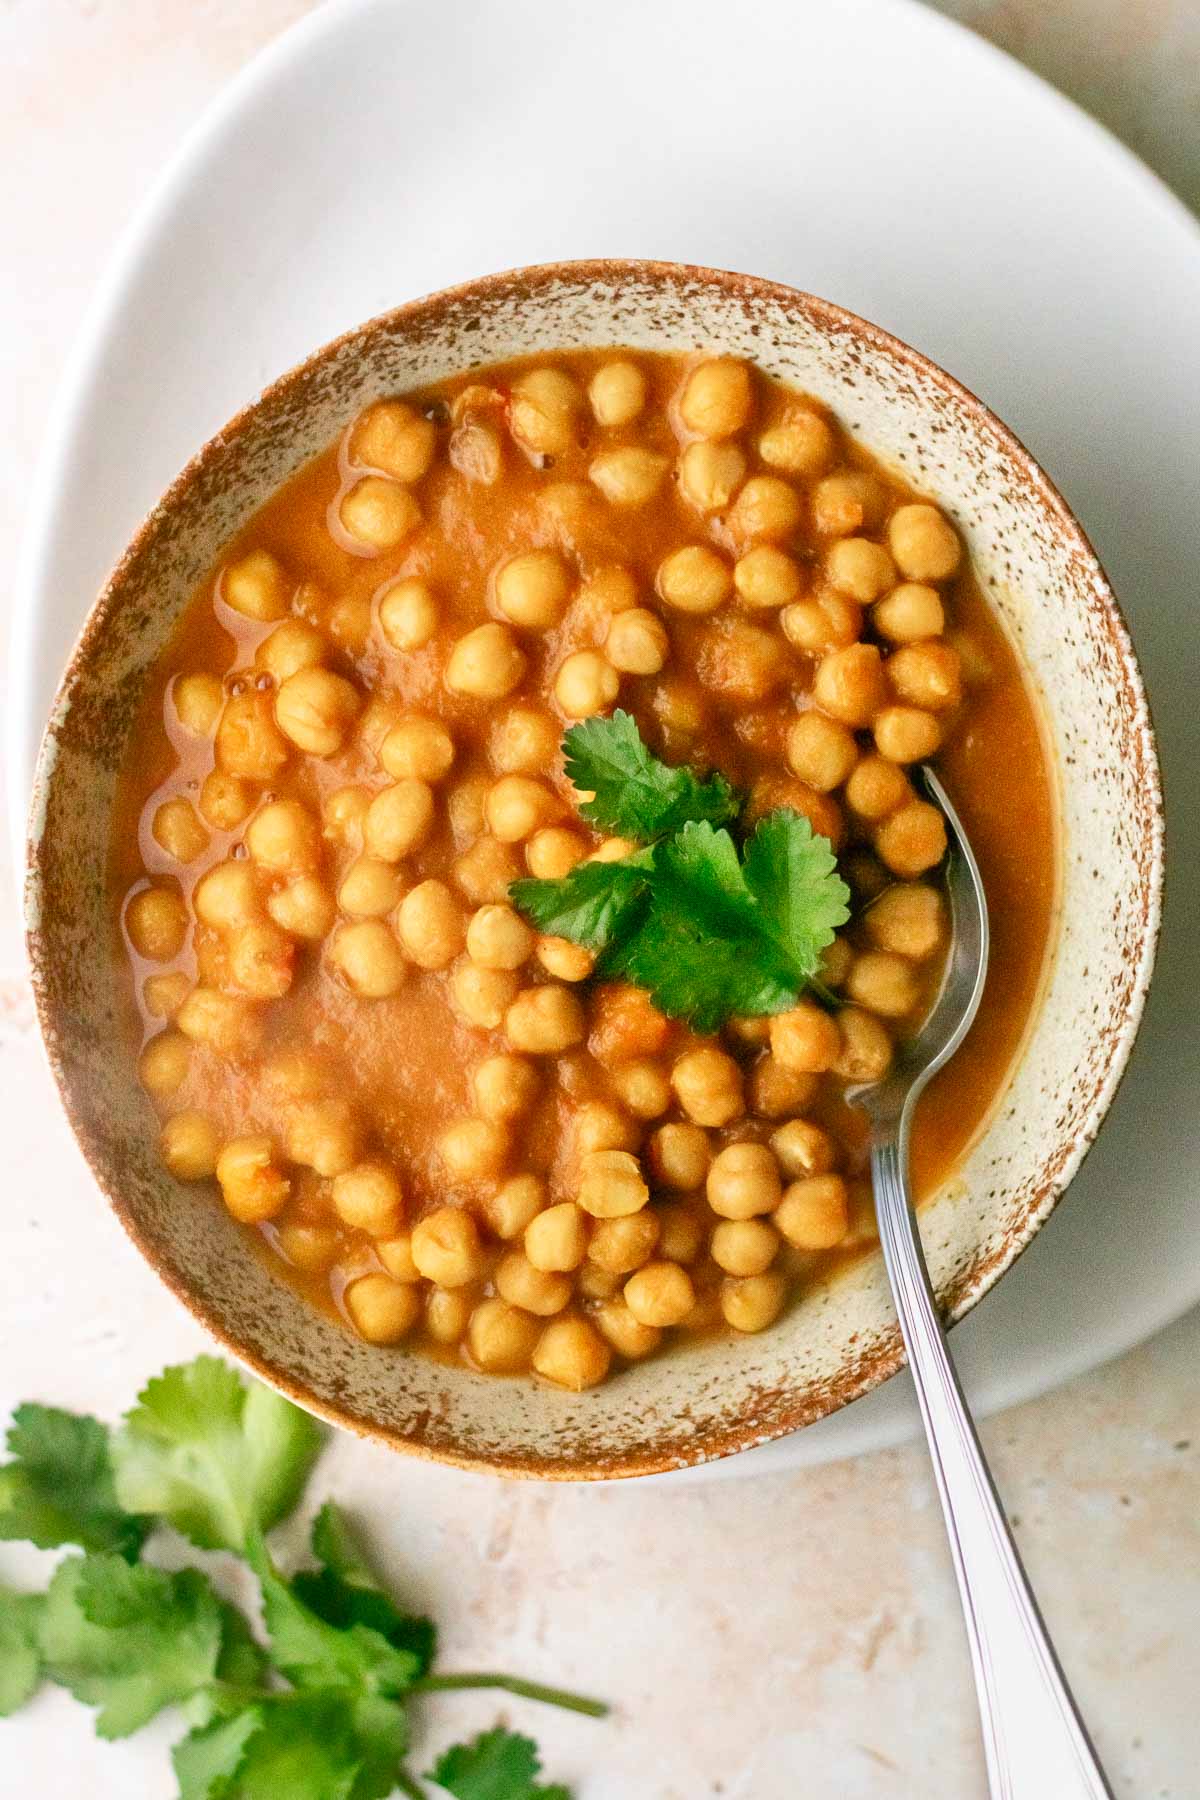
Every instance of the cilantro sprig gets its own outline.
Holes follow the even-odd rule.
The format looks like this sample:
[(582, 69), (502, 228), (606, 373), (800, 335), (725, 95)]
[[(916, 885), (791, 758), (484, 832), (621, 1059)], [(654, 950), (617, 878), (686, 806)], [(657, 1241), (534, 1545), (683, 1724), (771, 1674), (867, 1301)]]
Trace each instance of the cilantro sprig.
[(647, 846), (618, 862), (583, 862), (560, 880), (519, 880), (509, 888), (513, 903), (540, 931), (569, 939), (598, 953), (596, 972), (602, 977), (623, 977), (646, 989), (660, 1011), (710, 1033), (730, 1017), (786, 1011), (815, 979), (822, 953), (849, 915), (849, 890), (839, 876), (831, 846), (800, 814), (784, 809), (766, 815), (740, 847), (727, 827), (737, 819), (742, 802), (719, 773), (701, 781), (692, 769), (667, 766), (649, 752), (632, 717), (620, 711), (569, 729), (563, 743), (567, 772), (583, 798), (579, 811), (588, 822)]
[[(379, 1800), (398, 1792), (417, 1800), (433, 1798), (404, 1762), (410, 1746), (409, 1705), (416, 1697), (450, 1689), (491, 1688), (599, 1717), (608, 1709), (597, 1701), (499, 1673), (435, 1673), (436, 1633), (432, 1619), (407, 1611), (381, 1583), (352, 1520), (328, 1500), (311, 1527), (312, 1566), (288, 1573), (277, 1566), (265, 1534), (295, 1509), (322, 1444), (321, 1428), (289, 1402), (209, 1356), (153, 1379), (115, 1432), (91, 1417), (33, 1405), (18, 1408), (7, 1440), (12, 1459), (0, 1466), (0, 1536), (27, 1538), (44, 1549), (75, 1544), (82, 1552), (61, 1560), (44, 1594), (18, 1594), (0, 1584), (0, 1717), (16, 1711), (49, 1679), (96, 1709), (96, 1731), (103, 1739), (124, 1737), (173, 1705), (191, 1728), (171, 1753), (180, 1800)], [(571, 1800), (565, 1787), (538, 1784), (539, 1760), (531, 1740), (499, 1728), (445, 1751), (426, 1778), (460, 1800)], [(198, 1568), (167, 1569), (141, 1558), (146, 1539), (166, 1529), (205, 1549), (224, 1548), (243, 1558), (259, 1581), (264, 1645), (247, 1616)]]

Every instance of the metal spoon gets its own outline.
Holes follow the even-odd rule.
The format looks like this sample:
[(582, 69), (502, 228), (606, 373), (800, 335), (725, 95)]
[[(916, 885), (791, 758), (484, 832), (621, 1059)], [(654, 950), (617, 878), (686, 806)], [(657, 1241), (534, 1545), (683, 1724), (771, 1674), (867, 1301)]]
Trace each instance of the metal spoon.
[(910, 1133), (916, 1100), (931, 1078), (959, 1048), (978, 1010), (987, 971), (989, 936), (987, 907), (980, 873), (959, 820), (941, 784), (928, 768), (921, 769), (926, 789), (945, 816), (949, 840), (947, 876), (952, 928), (951, 950), (940, 994), (919, 1033), (901, 1048), (883, 1080), (847, 1090), (847, 1100), (865, 1110), (871, 1123), (871, 1167), (881, 1244), (928, 1442), (956, 1569), (973, 1662), (991, 1794), (998, 1800), (1114, 1800), (1055, 1654), (1001, 1507), (951, 1356), (933, 1295), (913, 1207), (908, 1174)]

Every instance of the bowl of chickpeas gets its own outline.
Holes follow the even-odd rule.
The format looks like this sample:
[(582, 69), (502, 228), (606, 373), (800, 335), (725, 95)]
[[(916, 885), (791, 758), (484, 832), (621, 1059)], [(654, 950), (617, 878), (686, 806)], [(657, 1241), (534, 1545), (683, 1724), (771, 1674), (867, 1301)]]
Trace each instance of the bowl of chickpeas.
[(39, 761), (28, 864), (29, 943), (41, 1026), (67, 1113), (100, 1187), (152, 1267), (230, 1352), (314, 1412), (406, 1451), (512, 1475), (586, 1480), (669, 1471), (798, 1430), (862, 1394), (900, 1366), (901, 1349), (877, 1246), (865, 1126), (846, 1090), (879, 1077), (936, 997), (948, 948), (944, 824), (918, 773), (932, 763), (955, 801), (982, 866), (994, 934), (988, 987), (973, 1033), (921, 1101), (911, 1148), (926, 1254), (946, 1318), (960, 1318), (1014, 1261), (1058, 1200), (1099, 1127), (1132, 1045), (1153, 964), (1163, 861), (1157, 760), (1138, 668), (1117, 604), (1083, 532), (1042, 470), (979, 400), (915, 351), (830, 303), (764, 280), (678, 265), (600, 261), (496, 275), (400, 308), (329, 345), (271, 387), (191, 462), (138, 532), (94, 607), (61, 686)]

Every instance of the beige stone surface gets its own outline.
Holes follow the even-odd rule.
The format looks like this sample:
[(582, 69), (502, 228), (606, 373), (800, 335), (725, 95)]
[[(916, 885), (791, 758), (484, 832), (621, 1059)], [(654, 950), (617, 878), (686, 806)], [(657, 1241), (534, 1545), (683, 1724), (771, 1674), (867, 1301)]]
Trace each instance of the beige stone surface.
[[(507, 1486), (402, 1462), (343, 1438), (329, 1449), (314, 1493), (332, 1488), (362, 1512), (398, 1580), (443, 1620), (446, 1667), (497, 1666), (579, 1685), (613, 1699), (615, 1718), (598, 1725), (515, 1704), (504, 1711), (542, 1739), (552, 1775), (575, 1783), (583, 1800), (974, 1800), (985, 1793), (963, 1634), (927, 1461), (918, 1447), (754, 1482), (583, 1490)], [(1121, 1795), (1180, 1800), (1197, 1793), (1200, 1740), (1200, 1314), (1117, 1363), (986, 1425), (984, 1435), (1052, 1626)], [(14, 563), (28, 475), (64, 356), (109, 247), (161, 161), (214, 92), (261, 45), (308, 9), (303, 0), (5, 0), (0, 6), (0, 202), (4, 223), (0, 296), (0, 567)], [(22, 988), (12, 981), (0, 993), (0, 1412), (27, 1396), (111, 1413), (159, 1362), (201, 1349), (200, 1334), (157, 1286), (101, 1208), (52, 1100)], [(1131, 143), (1194, 205), (1200, 200), (1200, 3), (1189, 0), (948, 0), (947, 10), (1057, 83)], [(55, 1693), (0, 1729), (0, 1798), (80, 1791), (93, 1800), (158, 1800), (172, 1794), (164, 1725), (120, 1747), (97, 1744), (85, 1711)], [(429, 1740), (491, 1722), (498, 1709), (481, 1695), (429, 1710)], [(10, 874), (2, 872), (0, 973), (19, 964)], [(36, 1578), (47, 1558), (0, 1545), (0, 1578)]]

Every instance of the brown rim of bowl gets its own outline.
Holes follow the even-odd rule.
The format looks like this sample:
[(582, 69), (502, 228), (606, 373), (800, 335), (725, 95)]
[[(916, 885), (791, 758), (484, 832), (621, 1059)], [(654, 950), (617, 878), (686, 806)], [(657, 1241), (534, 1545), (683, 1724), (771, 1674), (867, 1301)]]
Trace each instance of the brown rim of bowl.
[(767, 278), (693, 264), (601, 257), (498, 271), (407, 302), (335, 337), (275, 380), (207, 441), (173, 481), (134, 534), (89, 612), (62, 677), (38, 753), (27, 843), (26, 944), (42, 1042), (64, 1110), (89, 1167), (123, 1229), (172, 1294), (231, 1356), (297, 1405), (342, 1429), (412, 1455), (476, 1472), (532, 1479), (599, 1480), (670, 1472), (684, 1465), (722, 1458), (789, 1434), (841, 1409), (895, 1374), (906, 1362), (898, 1330), (883, 1339), (870, 1359), (814, 1396), (799, 1397), (766, 1434), (748, 1421), (718, 1427), (693, 1453), (633, 1451), (604, 1463), (560, 1467), (537, 1457), (481, 1457), (414, 1440), (342, 1406), (318, 1400), (287, 1372), (233, 1335), (203, 1296), (194, 1293), (149, 1243), (121, 1197), (98, 1172), (99, 1155), (58, 1056), (55, 1010), (45, 991), (41, 931), (30, 923), (41, 875), (40, 796), (53, 765), (53, 729), (64, 695), (80, 676), (118, 601), (123, 577), (159, 520), (249, 425), (264, 402), (282, 398), (335, 353), (374, 332), (434, 319), (449, 307), (487, 303), (502, 296), (531, 299), (556, 282), (640, 282), (665, 288), (708, 287), (751, 307), (764, 301), (817, 318), (831, 335), (847, 335), (906, 364), (951, 395), (1008, 454), (1049, 511), (1072, 554), (1088, 571), (1094, 606), (1102, 614), (1131, 693), (1133, 725), (1140, 748), (1141, 775), (1155, 824), (1143, 858), (1143, 935), (1138, 969), (1125, 1016), (1083, 1131), (1001, 1249), (983, 1266), (958, 1279), (943, 1297), (943, 1313), (951, 1325), (963, 1318), (1021, 1256), (1072, 1180), (1096, 1138), (1124, 1075), (1145, 1005), (1161, 927), (1164, 869), (1164, 811), (1156, 738), (1145, 687), (1124, 614), (1092, 544), (1060, 492), (1018, 437), (972, 391), (911, 345), (835, 303)]

